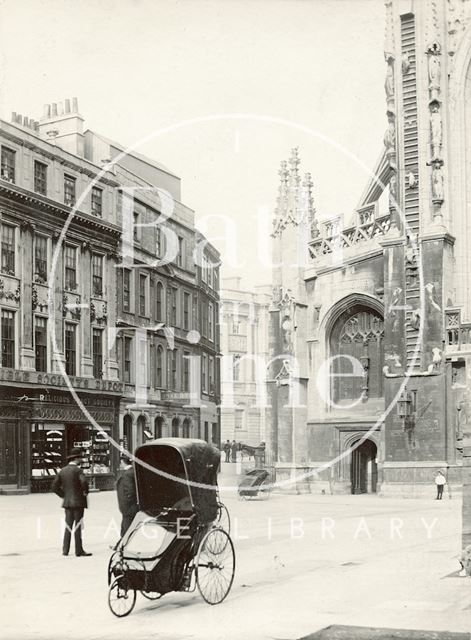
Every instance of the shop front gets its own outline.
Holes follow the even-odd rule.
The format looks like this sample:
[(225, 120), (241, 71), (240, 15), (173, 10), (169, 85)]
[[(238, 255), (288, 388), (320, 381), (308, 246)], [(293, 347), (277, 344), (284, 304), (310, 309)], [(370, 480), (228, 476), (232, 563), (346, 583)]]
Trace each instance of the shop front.
[[(18, 489), (23, 492), (50, 492), (53, 479), (58, 470), (67, 463), (67, 458), (72, 448), (80, 448), (82, 452), (82, 469), (89, 479), (90, 489), (106, 490), (114, 487), (116, 474), (119, 464), (119, 453), (109, 439), (118, 440), (119, 403), (120, 394), (78, 393), (85, 413), (69, 392), (44, 388), (31, 390), (9, 388), (2, 390), (0, 402), (0, 487), (5, 491)], [(99, 429), (91, 422), (89, 415), (98, 424)]]

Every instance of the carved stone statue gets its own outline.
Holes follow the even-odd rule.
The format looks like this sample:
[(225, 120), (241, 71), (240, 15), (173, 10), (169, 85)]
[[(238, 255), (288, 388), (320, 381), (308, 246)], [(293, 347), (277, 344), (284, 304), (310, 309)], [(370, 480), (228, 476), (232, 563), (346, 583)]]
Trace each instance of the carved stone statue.
[(395, 152), (395, 124), (393, 116), (389, 116), (388, 121), (388, 127), (384, 135), (384, 143), (387, 152)]
[(432, 156), (433, 159), (439, 159), (441, 154), (442, 136), (442, 123), (441, 116), (438, 103), (434, 102), (431, 106), (430, 124), (431, 130), (431, 134)]
[(440, 162), (433, 162), (432, 179), (432, 190), (433, 200), (435, 203), (439, 203), (443, 202), (444, 198), (444, 181), (443, 176), (442, 167)]
[(409, 52), (408, 53), (407, 51), (402, 54), (401, 65), (403, 75), (407, 75), (410, 69), (410, 65)]
[(394, 97), (394, 71), (393, 64), (392, 60), (388, 60), (385, 82), (385, 90), (387, 102), (392, 101)]
[(439, 91), (440, 87), (441, 65), (439, 55), (430, 53), (428, 62), (429, 78), (429, 89), (432, 91)]

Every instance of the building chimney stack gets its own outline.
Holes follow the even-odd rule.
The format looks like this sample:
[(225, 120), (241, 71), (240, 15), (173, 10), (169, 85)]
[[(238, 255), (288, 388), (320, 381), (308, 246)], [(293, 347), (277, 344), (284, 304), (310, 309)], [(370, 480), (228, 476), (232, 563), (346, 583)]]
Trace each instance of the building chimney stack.
[(84, 121), (78, 110), (78, 101), (76, 97), (72, 99), (68, 98), (44, 106), (44, 113), (36, 129), (36, 125), (32, 121), (29, 126), (39, 132), (40, 137), (50, 141), (67, 151), (82, 157), (84, 156), (84, 144), (83, 125)]

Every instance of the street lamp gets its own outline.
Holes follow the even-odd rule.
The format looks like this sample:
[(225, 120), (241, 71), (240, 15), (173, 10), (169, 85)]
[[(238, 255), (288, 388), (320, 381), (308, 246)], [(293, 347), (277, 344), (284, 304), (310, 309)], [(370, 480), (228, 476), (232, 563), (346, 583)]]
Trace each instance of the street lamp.
[(410, 446), (412, 443), (412, 437), (415, 426), (415, 414), (414, 399), (415, 399), (413, 394), (407, 391), (407, 387), (404, 388), (397, 402), (397, 415), (401, 418), (403, 426), (403, 430), (406, 434), (407, 438), (406, 442)]
[(402, 391), (401, 395), (397, 401), (397, 413), (400, 418), (404, 420), (412, 414), (412, 395), (407, 391), (407, 387), (404, 387), (403, 391)]

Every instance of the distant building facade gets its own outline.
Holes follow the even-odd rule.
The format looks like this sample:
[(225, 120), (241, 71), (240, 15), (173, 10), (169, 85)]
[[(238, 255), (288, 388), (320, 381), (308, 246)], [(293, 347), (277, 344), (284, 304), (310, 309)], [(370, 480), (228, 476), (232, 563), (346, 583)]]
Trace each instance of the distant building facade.
[(221, 441), (232, 440), (252, 446), (256, 446), (265, 439), (265, 396), (266, 366), (268, 355), (268, 328), (269, 318), (268, 309), (271, 298), (271, 285), (257, 286), (253, 292), (241, 289), (239, 277), (222, 279), (221, 300), (221, 350), (224, 364), (221, 369), (221, 387), (222, 395), (221, 418)]
[[(281, 168), (281, 180), (273, 232), (274, 262), (283, 260), (284, 266), (274, 271), (270, 331), (272, 365), (267, 379), (271, 405), (267, 440), (281, 480), (316, 471), (315, 475), (300, 481), (303, 490), (413, 496), (430, 495), (435, 471), (446, 469), (449, 485), (459, 487), (462, 463), (459, 443), (470, 417), (464, 397), (469, 391), (471, 356), (471, 318), (469, 188), (471, 173), (469, 160), (471, 95), (471, 19), (469, 1), (437, 2), (386, 0), (385, 88), (387, 124), (383, 151), (374, 170), (376, 177), (365, 186), (353, 223), (347, 229), (340, 218), (324, 220), (315, 212), (310, 175), (301, 179), (297, 151)], [(294, 410), (289, 401), (290, 394), (300, 401)], [(387, 209), (381, 208), (383, 190)]]
[[(122, 147), (91, 131), (83, 131), (83, 120), (75, 100), (47, 106), (40, 122), (14, 114), (11, 123), (0, 121), (0, 342), (1, 346), (0, 391), (0, 490), (16, 492), (45, 491), (72, 447), (82, 447), (86, 472), (97, 489), (113, 488), (122, 448), (131, 450), (148, 439), (163, 435), (200, 436), (218, 443), (220, 390), (218, 362), (219, 253), (194, 229), (194, 211), (180, 203), (180, 179), (162, 166), (136, 153), (126, 156)], [(172, 208), (166, 224), (157, 224), (164, 206)], [(60, 361), (77, 397), (73, 397), (60, 370)], [(195, 263), (194, 250), (200, 244), (202, 259)], [(55, 272), (51, 293), (48, 286), (51, 273)], [(117, 163), (110, 161), (122, 154)]]

